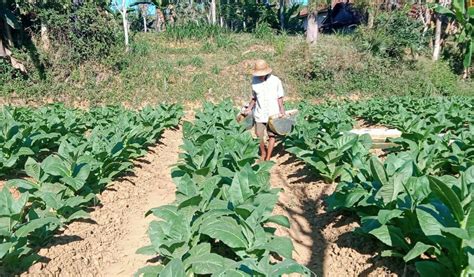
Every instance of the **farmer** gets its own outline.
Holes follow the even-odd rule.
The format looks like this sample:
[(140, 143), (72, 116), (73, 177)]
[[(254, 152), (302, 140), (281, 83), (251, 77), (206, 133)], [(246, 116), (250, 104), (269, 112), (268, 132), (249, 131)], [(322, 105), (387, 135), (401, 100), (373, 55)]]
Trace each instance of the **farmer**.
[[(284, 92), (281, 80), (276, 76), (271, 74), (272, 70), (264, 60), (257, 60), (254, 67), (252, 82), (252, 98), (247, 108), (243, 113), (248, 114), (254, 109), (255, 130), (256, 134), (260, 140), (260, 148), (261, 160), (265, 161), (270, 159), (275, 143), (275, 135), (269, 128), (268, 123), (269, 117), (277, 115), (281, 117), (285, 114), (285, 111), (283, 101)], [(265, 143), (264, 139), (265, 133), (266, 131), (268, 138), (268, 148), (265, 147)]]

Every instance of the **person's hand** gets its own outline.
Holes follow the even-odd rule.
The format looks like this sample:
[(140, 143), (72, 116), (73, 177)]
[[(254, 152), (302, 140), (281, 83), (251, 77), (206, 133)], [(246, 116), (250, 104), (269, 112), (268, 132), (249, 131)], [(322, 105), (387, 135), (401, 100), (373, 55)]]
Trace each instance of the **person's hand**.
[(284, 113), (280, 113), (278, 117), (281, 118), (285, 117), (286, 115)]
[(247, 109), (243, 111), (242, 114), (246, 116), (246, 115), (250, 114), (251, 110), (249, 109)]

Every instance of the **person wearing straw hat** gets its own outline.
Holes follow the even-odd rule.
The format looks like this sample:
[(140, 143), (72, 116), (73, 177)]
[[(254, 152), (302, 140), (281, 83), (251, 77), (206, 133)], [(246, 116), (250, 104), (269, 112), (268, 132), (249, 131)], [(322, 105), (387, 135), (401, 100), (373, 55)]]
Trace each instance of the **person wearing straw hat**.
[[(244, 114), (249, 114), (253, 109), (253, 113), (255, 124), (255, 132), (260, 141), (260, 152), (262, 161), (270, 160), (275, 143), (275, 134), (269, 129), (268, 122), (269, 118), (276, 115), (283, 116), (285, 113), (283, 102), (284, 92), (281, 80), (276, 76), (272, 74), (272, 70), (265, 60), (257, 60), (254, 66), (252, 82), (252, 98)], [(268, 138), (268, 146), (266, 149), (264, 139), (266, 131)]]

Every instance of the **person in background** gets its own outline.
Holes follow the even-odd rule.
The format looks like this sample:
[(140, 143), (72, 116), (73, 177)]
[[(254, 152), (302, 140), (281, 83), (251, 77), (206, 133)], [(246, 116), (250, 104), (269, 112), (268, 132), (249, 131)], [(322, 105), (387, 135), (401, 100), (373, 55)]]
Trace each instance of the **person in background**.
[[(272, 74), (272, 70), (268, 64), (263, 60), (257, 60), (254, 66), (252, 82), (252, 98), (244, 114), (249, 114), (253, 109), (253, 113), (255, 124), (255, 132), (260, 141), (260, 153), (262, 161), (270, 160), (275, 143), (275, 135), (269, 128), (268, 123), (269, 117), (277, 115), (281, 117), (285, 114), (284, 104), (283, 103), (284, 92), (281, 80), (276, 76)], [(268, 139), (268, 147), (265, 146), (265, 140), (264, 142), (265, 133), (267, 133)]]

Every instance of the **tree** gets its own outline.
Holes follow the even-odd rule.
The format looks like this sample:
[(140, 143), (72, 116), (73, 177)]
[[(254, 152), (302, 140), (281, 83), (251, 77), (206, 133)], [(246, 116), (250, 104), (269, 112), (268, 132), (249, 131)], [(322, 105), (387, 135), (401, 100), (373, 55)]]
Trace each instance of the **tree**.
[[(433, 55), (432, 57), (433, 61), (437, 61), (439, 58), (441, 50), (441, 41), (442, 31), (443, 15), (439, 13), (436, 13), (435, 34), (433, 51)], [(447, 7), (451, 4), (450, 2), (452, 1), (448, 0), (440, 0), (438, 4), (439, 6), (443, 7)]]
[(128, 52), (129, 50), (129, 25), (127, 16), (128, 10), (127, 4), (126, 0), (113, 0), (112, 2), (112, 6), (117, 10), (118, 10), (121, 15), (124, 33), (125, 47), (125, 51)]
[(148, 8), (148, 4), (140, 4), (139, 7), (140, 12), (141, 10), (141, 15), (143, 19), (143, 24), (145, 34), (147, 31), (147, 22)]
[(216, 0), (211, 0), (210, 6), (211, 18), (211, 22), (212, 24), (216, 24), (217, 20), (216, 19)]
[(319, 33), (319, 26), (317, 20), (317, 15), (318, 13), (316, 9), (314, 10), (308, 11), (307, 20), (306, 36), (306, 40), (309, 44), (313, 44), (317, 42), (318, 37)]
[(458, 26), (458, 30), (456, 33), (456, 41), (463, 54), (463, 62), (464, 72), (463, 77), (467, 78), (469, 69), (472, 65), (472, 57), (474, 54), (474, 6), (467, 7), (467, 1), (463, 0), (453, 0), (452, 4), (450, 9), (442, 5), (438, 5), (435, 9), (437, 13), (445, 15), (453, 19), (457, 22)]
[(306, 27), (306, 41), (310, 44), (315, 44), (317, 41), (319, 33), (319, 27), (317, 19), (318, 15), (318, 9), (325, 6), (330, 5), (331, 1), (331, 0), (313, 0), (309, 1)]

